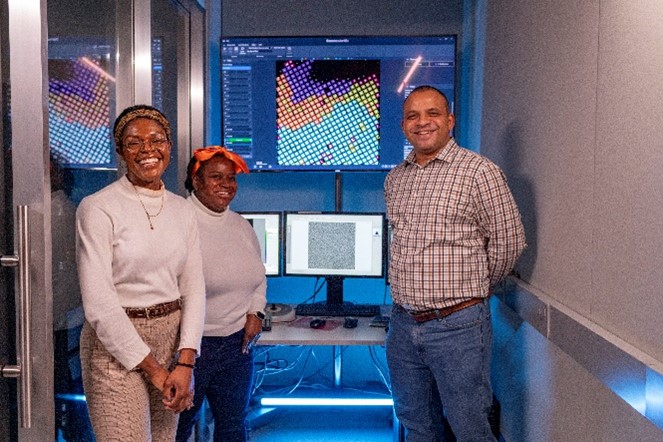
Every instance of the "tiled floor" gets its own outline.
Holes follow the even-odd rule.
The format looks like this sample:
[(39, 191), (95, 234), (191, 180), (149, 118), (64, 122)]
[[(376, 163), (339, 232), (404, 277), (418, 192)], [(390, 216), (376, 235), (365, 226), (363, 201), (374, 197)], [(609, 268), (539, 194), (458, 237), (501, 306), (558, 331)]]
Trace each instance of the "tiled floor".
[[(397, 433), (393, 427), (392, 408), (355, 407), (339, 408), (277, 408), (263, 416), (252, 419), (252, 428), (250, 435), (250, 442), (313, 442), (317, 441), (334, 442), (397, 442)], [(449, 442), (455, 442), (455, 438), (451, 435), (445, 438)], [(501, 435), (498, 442), (505, 442)]]
[(278, 408), (257, 419), (252, 420), (252, 428), (250, 435), (250, 442), (309, 442), (314, 441), (337, 442), (389, 442), (393, 441), (392, 416), (391, 408), (355, 407), (336, 408), (324, 407), (309, 407), (307, 408)]
[[(283, 407), (281, 408), (265, 408), (252, 411), (249, 417), (251, 442), (313, 442), (317, 441), (334, 442), (389, 442), (393, 441), (392, 418), (391, 407)], [(192, 435), (190, 442), (207, 442), (212, 440), (213, 423), (210, 419), (206, 428), (199, 428), (201, 434), (197, 437)], [(91, 442), (95, 438), (79, 434), (77, 439), (86, 442)], [(55, 442), (64, 442), (61, 433)]]
[[(249, 417), (250, 427), (250, 442), (392, 442), (396, 441), (396, 433), (393, 427), (392, 409), (388, 407), (282, 407), (280, 408), (265, 408), (258, 410), (253, 409)], [(206, 428), (199, 428), (201, 432), (198, 437), (192, 435), (190, 442), (207, 442), (212, 440), (213, 422), (209, 421)], [(93, 437), (87, 438), (83, 436), (81, 440), (87, 442), (92, 441)], [(64, 442), (63, 438), (58, 438), (57, 442)], [(499, 442), (505, 442), (501, 437)]]

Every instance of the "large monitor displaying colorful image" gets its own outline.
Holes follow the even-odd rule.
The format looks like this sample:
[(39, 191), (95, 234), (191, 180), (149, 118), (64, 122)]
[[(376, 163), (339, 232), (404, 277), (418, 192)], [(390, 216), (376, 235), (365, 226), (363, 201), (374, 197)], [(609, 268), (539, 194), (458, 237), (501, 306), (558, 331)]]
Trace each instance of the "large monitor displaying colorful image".
[[(115, 104), (115, 83), (114, 49), (112, 45), (95, 39), (64, 37), (50, 37), (48, 45), (48, 54), (49, 96), (48, 104), (49, 116), (49, 132), (51, 155), (62, 167), (86, 169), (113, 169), (117, 167), (117, 158), (111, 128), (116, 113)], [(161, 110), (163, 105), (163, 92), (162, 57), (163, 39), (155, 36), (152, 40), (152, 53), (153, 105)]]
[(116, 167), (116, 161), (110, 134), (111, 98), (114, 91), (115, 80), (111, 70), (111, 45), (54, 38), (49, 41), (48, 73), (49, 77), (49, 133), (51, 154), (64, 167)]
[(277, 112), (277, 161), (280, 166), (333, 165), (379, 165), (379, 130), (380, 124), (379, 105), (380, 63), (376, 60), (289, 60), (277, 62), (276, 96)]
[(452, 109), (454, 105), (456, 70), (456, 36), (385, 37), (223, 37), (221, 50), (222, 72), (222, 142), (229, 148), (242, 155), (251, 169), (264, 171), (300, 170), (388, 170), (403, 160), (411, 149), (400, 128), (402, 101), (414, 87), (425, 84), (437, 87), (448, 96)]

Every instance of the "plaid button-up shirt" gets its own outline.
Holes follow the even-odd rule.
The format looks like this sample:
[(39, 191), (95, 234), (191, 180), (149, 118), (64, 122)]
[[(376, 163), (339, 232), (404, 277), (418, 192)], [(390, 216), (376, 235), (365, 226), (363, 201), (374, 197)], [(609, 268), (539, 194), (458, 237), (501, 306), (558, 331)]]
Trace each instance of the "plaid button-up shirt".
[(452, 138), (435, 158), (423, 166), (416, 165), (414, 151), (387, 175), (384, 188), (389, 221), (393, 231), (390, 253), (389, 275), (394, 302), (415, 310), (447, 307), (475, 297), (487, 297), (492, 287), (511, 271), (518, 257), (526, 245), (520, 214), (500, 168), (483, 156), (459, 147)]

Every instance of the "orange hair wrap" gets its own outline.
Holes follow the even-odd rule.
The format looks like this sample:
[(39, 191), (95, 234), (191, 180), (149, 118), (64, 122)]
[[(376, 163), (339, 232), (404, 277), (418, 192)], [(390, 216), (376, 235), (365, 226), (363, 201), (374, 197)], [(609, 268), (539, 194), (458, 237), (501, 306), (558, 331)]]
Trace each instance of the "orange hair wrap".
[(241, 173), (239, 172), (250, 173), (247, 165), (241, 156), (229, 150), (222, 146), (209, 146), (194, 150), (193, 155), (195, 162), (191, 168), (190, 177), (193, 179), (199, 169), (201, 164), (218, 155), (226, 158), (233, 162), (235, 173)]

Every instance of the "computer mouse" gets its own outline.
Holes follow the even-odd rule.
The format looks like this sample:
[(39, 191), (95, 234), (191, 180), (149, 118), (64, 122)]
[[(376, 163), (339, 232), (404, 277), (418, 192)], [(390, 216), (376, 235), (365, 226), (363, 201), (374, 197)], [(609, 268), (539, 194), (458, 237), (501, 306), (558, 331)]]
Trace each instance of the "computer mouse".
[(353, 317), (346, 317), (344, 321), (343, 327), (346, 328), (350, 329), (352, 328), (356, 328), (358, 324), (358, 319)]
[(326, 320), (322, 319), (315, 319), (311, 320), (309, 325), (310, 327), (315, 329), (319, 329), (325, 326), (326, 322)]

